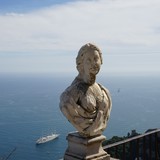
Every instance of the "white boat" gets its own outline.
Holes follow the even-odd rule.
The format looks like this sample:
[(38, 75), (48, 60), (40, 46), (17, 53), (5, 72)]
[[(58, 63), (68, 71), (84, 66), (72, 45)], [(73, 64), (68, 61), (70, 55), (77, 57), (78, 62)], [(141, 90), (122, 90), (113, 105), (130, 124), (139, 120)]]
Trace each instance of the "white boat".
[(55, 134), (51, 133), (53, 134), (46, 136), (44, 136), (40, 138), (36, 141), (36, 144), (40, 144), (48, 142), (55, 139), (59, 137), (59, 134)]

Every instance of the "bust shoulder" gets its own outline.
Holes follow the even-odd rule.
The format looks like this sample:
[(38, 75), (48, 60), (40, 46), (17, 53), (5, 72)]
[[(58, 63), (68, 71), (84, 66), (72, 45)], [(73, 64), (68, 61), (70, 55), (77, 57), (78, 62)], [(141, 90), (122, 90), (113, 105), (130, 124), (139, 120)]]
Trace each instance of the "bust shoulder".
[(112, 104), (111, 97), (111, 95), (108, 89), (102, 85), (98, 83), (98, 84), (102, 91), (104, 91), (105, 94), (110, 102), (110, 104)]

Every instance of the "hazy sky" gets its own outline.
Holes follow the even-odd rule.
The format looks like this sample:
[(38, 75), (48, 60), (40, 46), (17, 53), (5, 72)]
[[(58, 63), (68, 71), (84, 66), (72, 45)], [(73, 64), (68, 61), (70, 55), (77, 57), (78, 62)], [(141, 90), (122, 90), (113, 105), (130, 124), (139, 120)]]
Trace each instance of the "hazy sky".
[(43, 72), (72, 73), (76, 72), (75, 60), (77, 53), (81, 46), (89, 42), (97, 44), (102, 51), (104, 64), (102, 66), (102, 73), (120, 73), (124, 72), (137, 73), (153, 73), (160, 74), (160, 0), (82, 0), (61, 0), (63, 1), (55, 0), (0, 0), (0, 72), (20, 72), (24, 73), (29, 72)]

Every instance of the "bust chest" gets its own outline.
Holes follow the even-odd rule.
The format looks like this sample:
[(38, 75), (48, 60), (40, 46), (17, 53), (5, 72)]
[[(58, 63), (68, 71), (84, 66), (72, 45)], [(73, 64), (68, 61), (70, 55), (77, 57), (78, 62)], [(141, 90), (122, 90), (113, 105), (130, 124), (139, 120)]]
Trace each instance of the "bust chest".
[(94, 85), (86, 87), (85, 88), (83, 91), (82, 90), (79, 98), (79, 102), (80, 104), (84, 109), (85, 110), (90, 113), (95, 113), (101, 103), (103, 103), (103, 99), (104, 97), (103, 92), (99, 86), (98, 84), (94, 84)]

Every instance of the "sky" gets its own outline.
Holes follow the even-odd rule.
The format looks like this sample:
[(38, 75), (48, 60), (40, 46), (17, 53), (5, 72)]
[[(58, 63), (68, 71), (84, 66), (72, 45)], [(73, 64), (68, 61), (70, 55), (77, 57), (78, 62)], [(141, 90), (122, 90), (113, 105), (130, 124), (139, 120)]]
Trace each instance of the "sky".
[(143, 74), (147, 73), (156, 74), (160, 74), (160, 0), (76, 0), (26, 0), (0, 0), (0, 73), (61, 73), (74, 74), (77, 72), (76, 68), (75, 59), (80, 48), (80, 47), (89, 42), (96, 44), (101, 49), (103, 56), (103, 63), (101, 73), (105, 74), (108, 73), (119, 74), (123, 73), (138, 74)]

